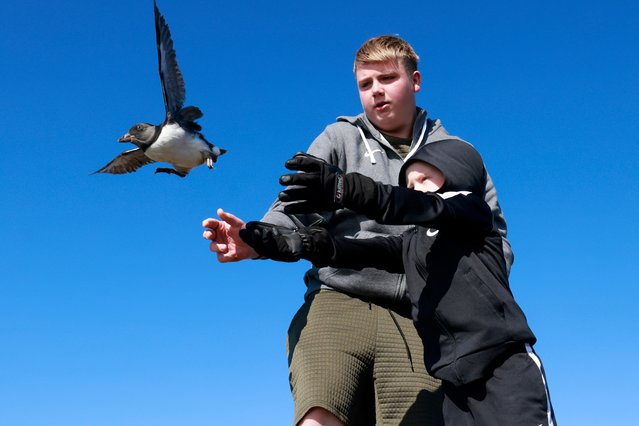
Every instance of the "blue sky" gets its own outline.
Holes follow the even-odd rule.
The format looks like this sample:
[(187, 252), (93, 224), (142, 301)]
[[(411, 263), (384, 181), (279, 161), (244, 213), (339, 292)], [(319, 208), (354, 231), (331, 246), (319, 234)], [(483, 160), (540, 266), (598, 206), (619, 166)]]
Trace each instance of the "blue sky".
[(305, 147), (337, 116), (361, 111), (351, 69), (354, 52), (365, 39), (380, 34), (397, 34), (411, 42), (421, 57), (423, 85), (417, 101), (453, 133), (473, 143), (480, 150), (497, 187), (516, 256), (510, 283), (540, 341), (536, 347), (544, 362), (560, 425), (634, 425), (639, 373), (632, 365), (637, 352), (638, 230), (639, 163), (637, 156), (639, 96), (639, 6), (633, 1), (446, 2), (422, 1), (222, 2), (160, 0), (159, 5), (170, 26), (187, 90), (187, 104), (199, 105), (205, 115), (200, 121), (209, 140), (228, 150), (213, 172), (199, 167), (186, 178), (153, 174), (153, 165), (125, 176), (89, 175), (127, 147), (116, 141), (136, 121), (161, 122), (164, 114), (156, 61), (152, 1), (50, 2), (28, 0), (4, 4), (0, 21), (0, 56), (4, 64), (0, 87), (3, 138), (0, 147), (0, 424), (16, 426), (189, 425), (291, 424), (292, 412), (285, 353), (286, 329), (304, 294), (302, 275), (308, 264), (280, 264), (261, 260), (219, 265), (201, 237), (201, 221), (221, 206), (247, 220), (260, 218), (278, 192), (284, 160)]

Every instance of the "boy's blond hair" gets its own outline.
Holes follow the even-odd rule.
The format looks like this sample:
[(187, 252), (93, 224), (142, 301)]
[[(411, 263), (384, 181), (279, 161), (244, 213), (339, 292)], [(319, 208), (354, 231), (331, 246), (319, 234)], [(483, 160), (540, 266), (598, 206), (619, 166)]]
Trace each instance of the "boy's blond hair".
[(397, 60), (405, 69), (409, 75), (418, 69), (419, 58), (409, 43), (396, 36), (383, 35), (371, 38), (362, 44), (356, 54), (353, 71), (356, 72), (358, 65), (370, 63), (383, 62), (391, 60)]

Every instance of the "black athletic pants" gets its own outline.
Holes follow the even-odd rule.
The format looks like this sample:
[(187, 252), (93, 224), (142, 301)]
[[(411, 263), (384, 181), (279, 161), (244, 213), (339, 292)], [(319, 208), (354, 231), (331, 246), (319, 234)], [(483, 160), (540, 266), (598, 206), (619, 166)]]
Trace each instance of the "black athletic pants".
[(504, 358), (497, 366), (489, 377), (460, 386), (456, 386), (444, 381), (443, 388), (445, 396), (443, 410), (445, 425), (450, 426), (556, 426), (554, 415), (544, 372), (540, 360), (528, 344)]

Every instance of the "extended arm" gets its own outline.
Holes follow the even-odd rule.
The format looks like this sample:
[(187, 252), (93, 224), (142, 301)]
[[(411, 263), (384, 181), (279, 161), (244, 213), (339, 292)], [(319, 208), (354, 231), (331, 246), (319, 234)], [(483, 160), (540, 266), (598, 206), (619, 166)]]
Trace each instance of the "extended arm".
[(362, 213), (373, 219), (384, 223), (395, 224), (412, 224), (431, 227), (439, 229), (456, 229), (481, 233), (488, 233), (492, 228), (492, 213), (489, 206), (480, 197), (468, 192), (450, 192), (442, 194), (430, 192), (426, 193), (406, 188), (382, 184), (362, 175), (355, 173), (345, 174), (344, 206)]
[(397, 273), (403, 273), (402, 252), (402, 236), (377, 237), (365, 239), (358, 239), (339, 237), (332, 237), (326, 229), (317, 227), (291, 229), (262, 222), (249, 222), (244, 230), (240, 231), (240, 237), (258, 253), (265, 258), (287, 262), (292, 262), (302, 259), (310, 260), (316, 266), (330, 266), (339, 268), (362, 269), (366, 267), (371, 267)]
[(445, 193), (425, 193), (405, 188), (382, 184), (358, 173), (345, 174), (339, 169), (309, 155), (300, 153), (285, 163), (287, 168), (305, 172), (281, 176), (280, 183), (292, 186), (280, 193), (280, 200), (294, 203), (287, 205), (286, 210), (291, 213), (324, 210), (332, 210), (345, 207), (366, 215), (368, 217), (387, 224), (416, 224), (440, 229), (451, 228), (476, 231), (482, 233), (489, 232), (493, 225), (491, 208), (479, 197), (467, 192)]

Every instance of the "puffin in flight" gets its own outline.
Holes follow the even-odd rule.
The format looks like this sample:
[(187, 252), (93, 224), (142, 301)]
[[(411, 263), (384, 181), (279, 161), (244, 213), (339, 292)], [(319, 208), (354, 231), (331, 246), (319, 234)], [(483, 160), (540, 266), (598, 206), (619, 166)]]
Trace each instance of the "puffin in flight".
[(119, 138), (119, 142), (128, 142), (134, 144), (135, 148), (123, 152), (95, 173), (121, 174), (134, 172), (139, 168), (150, 163), (159, 162), (170, 163), (174, 168), (163, 167), (157, 168), (155, 173), (167, 173), (185, 177), (192, 169), (205, 163), (211, 169), (219, 156), (227, 152), (206, 140), (201, 131), (201, 126), (194, 121), (203, 116), (201, 110), (194, 106), (183, 107), (186, 94), (184, 80), (178, 65), (169, 28), (154, 1), (155, 24), (159, 71), (166, 114), (163, 124), (157, 125), (141, 122), (132, 126), (126, 134)]

